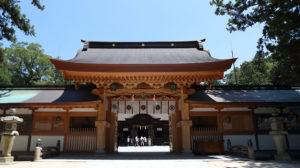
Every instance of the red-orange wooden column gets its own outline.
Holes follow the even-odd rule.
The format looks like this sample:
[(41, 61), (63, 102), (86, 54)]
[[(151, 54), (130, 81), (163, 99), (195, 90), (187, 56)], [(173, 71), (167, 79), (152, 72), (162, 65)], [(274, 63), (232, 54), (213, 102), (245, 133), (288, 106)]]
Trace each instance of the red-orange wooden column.
[(95, 123), (97, 135), (97, 140), (96, 138), (97, 144), (97, 149), (96, 153), (99, 154), (105, 153), (106, 147), (106, 129), (111, 126), (109, 122), (107, 122), (107, 117), (106, 106), (107, 100), (106, 93), (105, 89), (101, 88), (100, 90), (99, 88), (99, 96), (102, 101), (98, 108), (97, 120)]
[(177, 123), (177, 126), (181, 128), (182, 149), (182, 152), (185, 153), (191, 153), (191, 136), (190, 129), (192, 125), (192, 121), (190, 119), (189, 108), (189, 104), (187, 103), (185, 103), (185, 99), (187, 99), (188, 98), (187, 89), (183, 87), (181, 90), (181, 99), (180, 97), (181, 105), (181, 111), (180, 115), (181, 119), (180, 122)]
[(111, 112), (111, 109), (112, 101), (111, 97), (108, 97), (108, 101), (107, 118), (107, 122), (111, 123), (110, 124), (110, 128), (109, 126), (106, 130), (106, 151), (107, 153), (111, 153), (115, 152), (115, 140), (116, 122), (116, 113)]

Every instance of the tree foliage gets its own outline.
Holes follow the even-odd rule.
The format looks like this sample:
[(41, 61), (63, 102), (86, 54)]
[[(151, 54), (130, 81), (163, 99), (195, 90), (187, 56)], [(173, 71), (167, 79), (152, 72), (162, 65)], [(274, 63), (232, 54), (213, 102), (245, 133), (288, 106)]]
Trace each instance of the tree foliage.
[(300, 61), (300, 0), (227, 0), (229, 1), (221, 0), (211, 0), (210, 4), (217, 6), (215, 13), (217, 15), (229, 15), (230, 17), (228, 21), (227, 28), (230, 32), (237, 31), (243, 31), (257, 23), (264, 25), (262, 32), (262, 36), (258, 41), (258, 50), (257, 54), (264, 58), (271, 56), (276, 65), (274, 67), (272, 74), (276, 75), (272, 80), (272, 84), (300, 84), (300, 66), (298, 65)]
[(50, 61), (51, 56), (44, 54), (40, 44), (32, 43), (18, 42), (20, 43), (11, 44), (10, 48), (4, 48), (4, 59), (1, 67), (6, 71), (0, 72), (0, 79), (7, 79), (0, 82), (0, 84), (5, 85), (10, 85), (10, 84), (18, 86), (23, 85), (30, 86), (34, 85), (53, 84), (63, 84), (65, 83), (62, 78), (62, 74), (56, 70), (54, 66)]
[[(11, 76), (12, 76), (8, 69), (7, 58), (5, 57), (1, 57), (0, 64), (0, 85), (11, 85)], [(3, 55), (5, 51), (4, 50), (2, 47), (2, 45), (0, 42), (0, 51), (2, 55)]]
[[(35, 35), (34, 28), (35, 27), (30, 24), (30, 20), (26, 17), (26, 15), (21, 13), (21, 9), (19, 5), (20, 1), (18, 0), (0, 0), (0, 13), (1, 11), (0, 20), (0, 40), (5, 39), (15, 42), (16, 40), (15, 32), (15, 28), (17, 28), (24, 32), (27, 35)], [(39, 9), (41, 10), (45, 9), (43, 5), (41, 5), (39, 0), (32, 0), (32, 2), (31, 3)]]
[[(270, 58), (272, 57), (265, 58), (259, 57), (261, 56), (257, 54), (251, 61), (242, 63), (241, 66), (236, 68), (236, 72), (233, 70), (228, 74), (225, 75), (225, 83), (228, 84), (249, 85), (268, 85), (272, 84), (273, 76), (274, 69), (276, 65), (272, 59)], [(236, 75), (236, 79), (238, 80), (235, 80), (235, 74)]]

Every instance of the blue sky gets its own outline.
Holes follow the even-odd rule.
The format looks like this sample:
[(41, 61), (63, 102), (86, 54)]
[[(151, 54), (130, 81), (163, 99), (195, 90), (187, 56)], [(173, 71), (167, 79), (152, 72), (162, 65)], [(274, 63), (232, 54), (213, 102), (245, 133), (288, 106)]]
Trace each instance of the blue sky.
[[(45, 53), (54, 57), (60, 56), (64, 60), (70, 59), (74, 57), (78, 49), (82, 49), (83, 45), (79, 39), (99, 41), (170, 41), (193, 40), (199, 40), (205, 38), (204, 48), (208, 49), (213, 57), (222, 59), (231, 58), (231, 45), (234, 53), (234, 57), (238, 57), (236, 64), (237, 66), (244, 62), (252, 59), (256, 51), (257, 40), (261, 35), (262, 25), (257, 25), (243, 32), (234, 32), (230, 34), (226, 29), (228, 17), (224, 16), (216, 16), (214, 13), (215, 7), (209, 5), (209, 0), (107, 0), (40, 0), (46, 7), (43, 12), (31, 5), (30, 1), (21, 1), (22, 12), (31, 20), (31, 24), (35, 25), (36, 37), (26, 36), (21, 32), (17, 30), (17, 35), (18, 41), (22, 41), (40, 43), (43, 47)], [(10, 43), (4, 40), (3, 44), (7, 47)]]

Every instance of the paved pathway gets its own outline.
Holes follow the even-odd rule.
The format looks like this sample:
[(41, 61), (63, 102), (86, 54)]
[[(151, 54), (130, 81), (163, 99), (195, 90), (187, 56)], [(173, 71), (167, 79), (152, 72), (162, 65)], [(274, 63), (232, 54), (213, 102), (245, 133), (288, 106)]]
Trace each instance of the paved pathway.
[(75, 162), (61, 161), (53, 162), (45, 161), (39, 162), (41, 161), (36, 162), (26, 161), (16, 161), (18, 162), (14, 162), (14, 164), (8, 165), (0, 165), (0, 168), (81, 168), (79, 167), (83, 165), (88, 163), (86, 162)]
[(170, 147), (168, 146), (145, 146), (137, 147), (133, 146), (130, 146), (126, 147), (120, 147), (118, 148), (118, 152), (170, 152)]
[(11, 165), (0, 165), (0, 168), (240, 168), (238, 167), (247, 168), (300, 168), (300, 162), (296, 162), (292, 161), (291, 162), (261, 161), (251, 161), (247, 159), (222, 155), (199, 156), (195, 155), (188, 155), (176, 154), (168, 153), (169, 148), (165, 147), (124, 147), (119, 149), (119, 153), (110, 155), (97, 155), (99, 156), (79, 154), (75, 155), (63, 155), (59, 157), (51, 159), (45, 159), (41, 161), (35, 162), (16, 162)]

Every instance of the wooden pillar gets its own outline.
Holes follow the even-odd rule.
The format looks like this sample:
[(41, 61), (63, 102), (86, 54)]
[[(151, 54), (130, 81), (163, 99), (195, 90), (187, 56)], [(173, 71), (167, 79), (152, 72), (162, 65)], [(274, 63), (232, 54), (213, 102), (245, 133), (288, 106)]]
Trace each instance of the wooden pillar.
[(112, 150), (112, 152), (117, 152), (117, 126), (118, 124), (117, 121), (118, 123), (117, 118), (117, 113), (111, 113), (112, 118), (111, 125), (112, 129), (111, 134)]
[(172, 131), (172, 139), (169, 140), (172, 141), (172, 152), (181, 152), (182, 148), (181, 143), (181, 134), (180, 136), (181, 128), (176, 126), (178, 125), (177, 124), (180, 120), (180, 112), (178, 108), (178, 102), (179, 98), (177, 96), (175, 99), (175, 112), (172, 114), (170, 114), (170, 124)]
[(254, 111), (256, 109), (253, 107), (249, 107), (250, 110), (251, 108), (253, 123), (253, 129), (255, 134), (255, 138), (256, 150), (260, 150), (259, 140), (258, 137), (258, 133), (257, 135), (258, 130), (257, 119), (256, 119)]
[(111, 153), (115, 152), (115, 137), (116, 121), (116, 113), (111, 112), (111, 110), (112, 100), (110, 96), (108, 99), (107, 120), (107, 122), (110, 123), (110, 127), (106, 129), (106, 151), (107, 153)]
[(170, 133), (171, 151), (174, 152), (178, 152), (177, 145), (178, 141), (177, 143), (177, 135), (176, 120), (175, 120), (176, 115), (175, 113), (173, 114), (169, 114), (169, 119)]
[(106, 93), (105, 89), (100, 89), (100, 93), (99, 97), (101, 98), (102, 102), (103, 103), (99, 104), (97, 118), (97, 122), (96, 120), (95, 124), (97, 135), (97, 149), (96, 153), (98, 154), (102, 154), (105, 153), (106, 145), (106, 128), (110, 126), (110, 125), (107, 121), (106, 104), (107, 102)]
[(181, 131), (182, 147), (182, 152), (185, 153), (191, 153), (191, 143), (190, 136), (191, 136), (190, 132), (190, 128), (192, 125), (192, 121), (190, 120), (189, 109), (189, 104), (187, 103), (185, 103), (185, 99), (189, 96), (187, 94), (187, 90), (186, 88), (182, 88), (181, 91), (181, 100), (180, 98), (181, 104), (181, 121), (176, 124), (178, 125), (176, 126), (181, 127)]
[[(31, 151), (30, 150), (30, 148), (32, 136), (31, 137), (32, 132), (33, 128), (32, 130), (33, 126), (32, 128), (33, 124), (32, 125), (31, 128), (30, 128), (28, 137), (27, 146), (27, 152)], [(30, 109), (32, 110), (31, 117), (31, 124), (32, 122), (33, 123), (34, 111), (36, 110), (34, 108)]]
[(67, 138), (67, 135), (70, 129), (69, 130), (70, 124), (70, 118), (69, 113), (70, 109), (68, 108), (64, 108), (64, 109), (66, 112), (64, 124), (65, 124), (64, 127), (64, 137), (63, 148), (63, 152), (66, 152), (67, 140), (68, 142)]
[(221, 140), (223, 140), (223, 133), (224, 135), (223, 126), (223, 117), (221, 112), (221, 108), (217, 108), (218, 111), (217, 116), (217, 123), (218, 123), (217, 127), (219, 135), (221, 136)]
[(180, 98), (178, 97), (176, 98), (175, 111), (176, 109), (175, 114), (175, 120), (174, 122), (176, 123), (176, 132), (177, 136), (176, 139), (177, 143), (176, 144), (176, 148), (177, 152), (181, 152), (182, 150), (182, 137), (181, 130), (180, 126), (177, 125), (181, 120), (181, 109), (179, 109), (179, 102)]
[(6, 113), (8, 108), (4, 108), (3, 111), (3, 116), (6, 116)]

